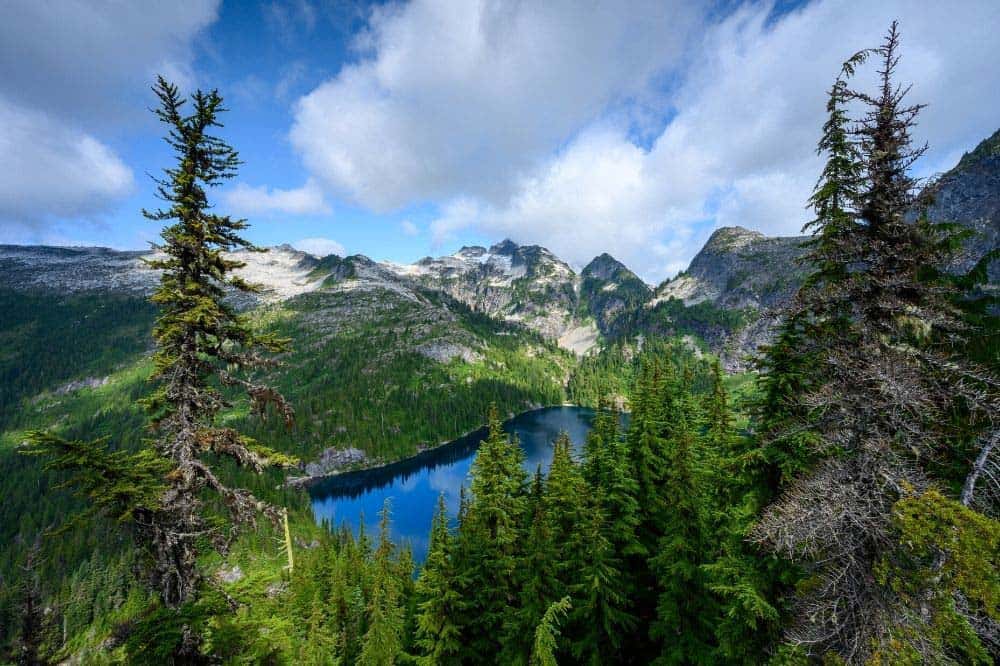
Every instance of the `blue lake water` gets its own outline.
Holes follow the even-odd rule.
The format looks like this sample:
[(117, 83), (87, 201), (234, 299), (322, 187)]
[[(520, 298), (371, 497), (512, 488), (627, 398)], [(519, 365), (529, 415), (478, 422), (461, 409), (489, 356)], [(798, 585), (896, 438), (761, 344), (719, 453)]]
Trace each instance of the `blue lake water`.
[[(484, 428), (445, 445), (382, 468), (347, 473), (331, 477), (312, 486), (309, 490), (315, 519), (336, 527), (346, 522), (356, 534), (363, 518), (367, 532), (377, 534), (378, 513), (387, 497), (392, 501), (392, 533), (397, 542), (410, 542), (415, 561), (422, 562), (427, 550), (429, 532), (439, 495), (444, 495), (448, 511), (454, 519), (457, 512), (461, 486), (469, 486), (469, 471), (479, 445), (486, 436)], [(506, 422), (503, 429), (517, 436), (525, 453), (524, 467), (532, 474), (539, 464), (546, 471), (551, 461), (554, 441), (562, 430), (568, 433), (577, 452), (581, 450), (594, 415), (592, 410), (578, 407), (551, 407), (523, 413)]]

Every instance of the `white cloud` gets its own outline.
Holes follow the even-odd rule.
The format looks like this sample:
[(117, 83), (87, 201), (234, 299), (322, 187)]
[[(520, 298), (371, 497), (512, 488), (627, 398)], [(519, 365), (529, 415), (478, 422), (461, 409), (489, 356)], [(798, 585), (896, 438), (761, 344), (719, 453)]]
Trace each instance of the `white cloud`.
[(405, 235), (411, 237), (417, 236), (420, 232), (420, 231), (416, 224), (409, 220), (403, 220), (400, 224), (401, 231)]
[(253, 187), (241, 182), (223, 194), (223, 198), (227, 206), (239, 215), (271, 215), (278, 213), (297, 215), (314, 215), (330, 213), (330, 208), (326, 202), (322, 190), (311, 177), (302, 187), (293, 189), (268, 188), (264, 186)]
[(72, 219), (100, 214), (132, 190), (133, 174), (101, 135), (121, 132), (123, 127), (146, 119), (150, 83), (155, 73), (164, 73), (183, 84), (192, 81), (192, 42), (199, 31), (215, 20), (219, 0), (185, 0), (167, 3), (111, 3), (94, 0), (68, 0), (54, 5), (33, 0), (16, 0), (4, 4), (0, 33), (0, 165), (0, 218), (10, 225), (42, 225), (57, 217)]
[(76, 122), (104, 126), (118, 125), (124, 117), (145, 119), (149, 86), (156, 73), (166, 73), (182, 84), (190, 84), (194, 77), (191, 67), (193, 38), (216, 19), (220, 0), (174, 0), (170, 2), (107, 2), (100, 0), (69, 0), (52, 4), (35, 0), (15, 0), (4, 3), (3, 19), (0, 23), (0, 93), (13, 103), (43, 110), (53, 115), (71, 118)]
[(110, 202), (129, 194), (133, 186), (132, 172), (109, 148), (90, 135), (70, 130), (42, 113), (13, 106), (0, 98), (0, 161), (4, 165), (0, 183), (0, 218), (31, 225), (39, 224), (49, 216), (81, 216), (103, 212)]
[(495, 203), (509, 197), (519, 176), (537, 165), (599, 115), (648, 102), (653, 77), (671, 71), (698, 25), (698, 11), (691, 2), (639, 1), (626, 8), (610, 1), (583, 10), (577, 1), (515, 3), (417, 0), (408, 4), (376, 8), (358, 45), (367, 55), (299, 100), (291, 133), (292, 145), (300, 152), (308, 168), (333, 191), (376, 210), (391, 209), (414, 202), (470, 195)]
[[(684, 267), (703, 242), (711, 226), (738, 224), (773, 234), (796, 234), (810, 215), (804, 206), (821, 166), (813, 149), (824, 118), (824, 95), (842, 60), (858, 49), (878, 44), (890, 20), (899, 16), (903, 32), (903, 61), (899, 69), (900, 81), (914, 80), (912, 101), (929, 102), (916, 137), (933, 145), (922, 167), (926, 172), (950, 167), (949, 159), (996, 130), (995, 110), (1000, 100), (1000, 49), (987, 47), (991, 26), (1000, 25), (1000, 5), (990, 2), (915, 7), (905, 2), (866, 4), (844, 0), (825, 0), (769, 22), (769, 6), (745, 6), (707, 30), (681, 86), (670, 96), (677, 113), (646, 149), (636, 144), (619, 118), (597, 118), (544, 163), (524, 173), (511, 195), (497, 204), (472, 195), (447, 200), (432, 229), (439, 240), (468, 227), (525, 242), (539, 242), (579, 264), (605, 248), (646, 278), (657, 281)], [(867, 72), (857, 83), (868, 83)]]
[(337, 255), (342, 257), (346, 255), (346, 250), (344, 246), (338, 242), (327, 238), (306, 238), (292, 243), (293, 247), (301, 251), (309, 253), (319, 257), (324, 257), (332, 254)]

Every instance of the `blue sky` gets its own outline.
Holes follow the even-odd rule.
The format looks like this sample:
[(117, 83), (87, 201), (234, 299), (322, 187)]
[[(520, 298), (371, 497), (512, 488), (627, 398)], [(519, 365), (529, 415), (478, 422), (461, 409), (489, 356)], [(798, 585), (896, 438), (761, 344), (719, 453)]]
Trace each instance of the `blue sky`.
[(148, 176), (170, 162), (149, 107), (152, 76), (163, 71), (186, 89), (218, 87), (229, 104), (224, 134), (246, 160), (237, 180), (215, 193), (219, 209), (249, 217), (252, 241), (269, 245), (287, 242), (313, 252), (342, 251), (402, 262), (453, 251), (463, 244), (489, 244), (504, 238), (545, 245), (577, 266), (607, 250), (654, 283), (683, 268), (714, 228), (735, 223), (771, 234), (795, 234), (808, 217), (803, 205), (820, 167), (813, 149), (823, 117), (823, 93), (845, 56), (876, 43), (892, 17), (900, 20), (903, 32), (903, 78), (914, 82), (913, 100), (928, 103), (918, 135), (933, 147), (918, 169), (928, 174), (945, 169), (1000, 125), (1000, 51), (993, 36), (1000, 27), (1000, 4), (992, 0), (934, 3), (815, 0), (811, 2), (593, 2), (523, 2), (428, 0), (372, 5), (341, 0), (197, 0), (139, 3), (68, 0), (51, 4), (14, 0), (0, 29), (0, 242), (143, 247), (158, 231), (138, 210), (155, 204)]

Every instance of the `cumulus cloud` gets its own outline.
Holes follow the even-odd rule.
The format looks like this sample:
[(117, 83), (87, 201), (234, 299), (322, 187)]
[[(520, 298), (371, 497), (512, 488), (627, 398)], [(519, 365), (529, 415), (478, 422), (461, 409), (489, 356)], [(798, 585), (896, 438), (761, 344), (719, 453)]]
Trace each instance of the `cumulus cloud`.
[(346, 256), (346, 250), (344, 246), (338, 242), (334, 240), (326, 238), (305, 238), (291, 244), (298, 250), (320, 257), (324, 257), (332, 254), (342, 256)]
[(126, 195), (133, 189), (133, 179), (130, 169), (106, 146), (90, 135), (68, 129), (45, 114), (11, 105), (0, 98), (0, 161), (4, 166), (0, 184), (0, 219), (17, 220), (28, 225), (43, 222), (45, 215), (75, 216), (101, 213), (110, 202)]
[(58, 3), (57, 7), (31, 0), (15, 0), (4, 5), (4, 20), (0, 22), (0, 162), (5, 168), (0, 183), (0, 218), (9, 224), (38, 226), (56, 217), (75, 218), (100, 214), (131, 191), (134, 176), (101, 134), (115, 132), (145, 115), (149, 82), (160, 71), (183, 83), (191, 80), (192, 41), (196, 34), (215, 19), (219, 0), (186, 0), (168, 3), (114, 3), (80, 0)]
[(498, 204), (467, 196), (447, 201), (432, 228), (439, 241), (466, 227), (545, 245), (579, 264), (606, 248), (649, 280), (659, 280), (684, 267), (715, 226), (738, 224), (773, 234), (795, 234), (810, 216), (804, 205), (821, 166), (813, 150), (824, 115), (824, 92), (843, 59), (858, 49), (878, 43), (891, 18), (900, 17), (904, 38), (900, 80), (914, 80), (912, 100), (931, 103), (923, 115), (917, 138), (932, 142), (932, 150), (921, 166), (926, 173), (952, 166), (949, 160), (996, 129), (995, 109), (1000, 97), (1000, 49), (984, 50), (990, 27), (1000, 24), (1000, 5), (990, 2), (916, 8), (902, 1), (873, 5), (841, 0), (824, 0), (774, 20), (769, 6), (744, 6), (707, 30), (681, 85), (670, 96), (677, 113), (645, 149), (613, 118), (597, 119), (543, 163), (521, 176), (513, 193)]
[(3, 19), (0, 23), (0, 92), (11, 102), (96, 125), (118, 124), (125, 116), (145, 117), (150, 81), (158, 72), (168, 74), (180, 83), (189, 84), (194, 76), (191, 69), (193, 37), (216, 19), (220, 0), (176, 0), (169, 2), (106, 2), (99, 0), (70, 0), (54, 4), (33, 0), (15, 0), (4, 3)]
[(467, 229), (545, 245), (579, 265), (606, 249), (650, 280), (659, 280), (684, 267), (715, 226), (738, 224), (773, 234), (796, 234), (810, 215), (804, 207), (821, 165), (813, 150), (824, 115), (825, 92), (842, 61), (857, 49), (877, 45), (892, 18), (900, 19), (904, 36), (901, 80), (914, 80), (913, 100), (928, 103), (917, 137), (933, 146), (920, 168), (927, 173), (950, 167), (955, 157), (995, 130), (1000, 83), (1000, 50), (992, 46), (991, 32), (1000, 22), (1000, 5), (991, 0), (932, 5), (896, 0), (873, 4), (858, 0), (817, 0), (780, 15), (771, 3), (747, 3), (721, 15), (693, 3), (610, 3), (582, 13), (576, 3), (413, 2), (375, 9), (357, 44), (360, 58), (297, 102), (290, 141), (324, 189), (377, 211), (430, 202), (441, 211), (429, 228), (436, 243), (454, 238)]
[(376, 210), (392, 209), (413, 202), (468, 195), (496, 203), (510, 196), (519, 176), (543, 160), (597, 116), (649, 102), (653, 77), (666, 74), (677, 63), (700, 22), (696, 2), (638, 1), (625, 8), (616, 3), (600, 3), (583, 11), (576, 1), (518, 3), (415, 0), (407, 4), (375, 8), (366, 32), (356, 40), (363, 57), (298, 101), (290, 139), (308, 167), (331, 190)]
[(292, 189), (268, 188), (264, 186), (253, 187), (242, 182), (223, 194), (223, 198), (227, 206), (237, 214), (249, 216), (256, 215), (271, 215), (278, 213), (297, 215), (307, 215), (328, 214), (330, 209), (319, 186), (313, 179), (309, 179), (302, 187)]

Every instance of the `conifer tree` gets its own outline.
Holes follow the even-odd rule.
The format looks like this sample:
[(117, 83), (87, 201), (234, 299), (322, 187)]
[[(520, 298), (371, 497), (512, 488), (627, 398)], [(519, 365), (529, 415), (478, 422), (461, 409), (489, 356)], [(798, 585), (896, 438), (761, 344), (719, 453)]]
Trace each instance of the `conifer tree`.
[(515, 665), (527, 663), (531, 653), (534, 632), (551, 603), (557, 598), (557, 589), (560, 585), (557, 576), (558, 554), (545, 498), (544, 478), (539, 464), (533, 480), (526, 510), (530, 518), (527, 526), (517, 572), (518, 606), (509, 609), (505, 621), (502, 663)]
[(554, 442), (553, 457), (544, 488), (544, 506), (551, 539), (554, 545), (556, 560), (555, 575), (556, 593), (552, 601), (566, 595), (567, 588), (573, 584), (578, 564), (576, 560), (579, 554), (574, 547), (574, 542), (584, 518), (586, 510), (583, 503), (586, 496), (585, 484), (578, 465), (572, 458), (572, 445), (567, 433), (562, 432)]
[(702, 496), (696, 468), (699, 420), (691, 390), (691, 369), (685, 368), (683, 383), (674, 390), (670, 403), (673, 407), (664, 459), (663, 490), (665, 504), (668, 508), (663, 523), (663, 531), (650, 564), (658, 579), (657, 619), (651, 628), (652, 635), (663, 642), (658, 664), (708, 663), (710, 656), (710, 641), (711, 629), (708, 625), (711, 612), (701, 570), (703, 553), (706, 548), (702, 510)]
[(381, 512), (378, 544), (374, 552), (372, 588), (368, 614), (368, 629), (363, 638), (361, 651), (357, 663), (364, 666), (390, 666), (396, 663), (402, 653), (403, 645), (404, 614), (402, 595), (395, 565), (395, 547), (389, 534), (390, 514), (390, 503), (387, 499)]
[[(931, 460), (954, 456), (954, 445), (974, 434), (983, 453), (995, 442), (1000, 401), (998, 381), (957, 354), (969, 332), (956, 302), (954, 282), (940, 275), (953, 243), (921, 214), (922, 202), (909, 169), (924, 151), (911, 145), (910, 131), (922, 106), (904, 103), (908, 88), (898, 87), (893, 77), (899, 60), (899, 32), (894, 22), (881, 46), (854, 56), (843, 68), (842, 79), (870, 56), (879, 59), (879, 88), (873, 95), (836, 85), (837, 96), (868, 109), (851, 130), (857, 163), (834, 176), (853, 186), (849, 174), (861, 173), (859, 185), (839, 189), (847, 194), (843, 207), (828, 205), (829, 174), (814, 195), (819, 239), (812, 248), (819, 276), (807, 282), (788, 317), (803, 326), (804, 338), (817, 349), (806, 390), (790, 397), (785, 430), (814, 432), (811, 444), (817, 463), (794, 482), (768, 511), (755, 532), (759, 542), (808, 566), (814, 581), (798, 601), (798, 618), (787, 637), (813, 655), (830, 651), (851, 662), (885, 659), (945, 660), (964, 650), (937, 630), (943, 623), (957, 628), (977, 623), (977, 611), (956, 612), (955, 589), (946, 587), (942, 576), (922, 576), (923, 588), (909, 589), (899, 581), (912, 575), (913, 562), (903, 565), (911, 541), (893, 518), (896, 504), (927, 495), (935, 481)], [(924, 565), (932, 570), (947, 561), (949, 537), (941, 535), (941, 547)], [(832, 160), (839, 148), (832, 140), (824, 146)]]
[(154, 88), (161, 105), (154, 113), (167, 127), (167, 143), (175, 151), (177, 166), (165, 169), (165, 178), (157, 181), (157, 193), (170, 207), (143, 213), (151, 220), (169, 223), (162, 233), (163, 243), (154, 247), (163, 256), (149, 262), (150, 267), (161, 271), (161, 283), (151, 299), (162, 309), (153, 333), (157, 343), (153, 376), (160, 384), (147, 402), (157, 434), (156, 449), (174, 468), (168, 476), (169, 487), (149, 527), (154, 559), (154, 581), (166, 605), (180, 604), (192, 595), (198, 580), (196, 564), (199, 540), (208, 536), (217, 548), (225, 550), (227, 538), (204, 520), (201, 495), (206, 490), (216, 494), (227, 508), (235, 526), (254, 525), (260, 512), (277, 521), (280, 513), (245, 490), (226, 486), (208, 461), (207, 454), (223, 457), (258, 472), (271, 465), (292, 462), (233, 429), (214, 425), (215, 415), (228, 403), (215, 383), (245, 391), (254, 413), (265, 416), (272, 405), (290, 425), (293, 411), (277, 391), (246, 376), (245, 372), (276, 365), (266, 354), (287, 350), (287, 342), (269, 334), (256, 332), (250, 322), (227, 302), (225, 288), (249, 294), (259, 289), (233, 273), (246, 264), (224, 254), (237, 249), (260, 251), (239, 235), (247, 226), (246, 221), (210, 212), (207, 190), (233, 177), (240, 162), (236, 151), (210, 132), (218, 126), (223, 102), (217, 91), (193, 93), (188, 116), (178, 89), (161, 77)]
[[(632, 398), (633, 413), (627, 434), (630, 474), (635, 483), (635, 499), (638, 507), (635, 544), (631, 558), (625, 565), (634, 583), (632, 594), (632, 607), (638, 626), (649, 629), (656, 618), (658, 579), (649, 565), (649, 558), (657, 551), (660, 539), (664, 533), (664, 522), (668, 509), (663, 494), (664, 453), (666, 430), (667, 389), (673, 384), (664, 377), (665, 371), (658, 358), (643, 364), (638, 375)], [(627, 646), (629, 658), (641, 662), (652, 660), (658, 652), (655, 645), (645, 636), (640, 635)]]
[(577, 572), (570, 589), (573, 606), (567, 626), (573, 632), (566, 637), (571, 641), (570, 650), (575, 662), (596, 665), (622, 660), (622, 656), (633, 651), (633, 646), (625, 646), (634, 627), (634, 619), (630, 612), (629, 586), (622, 570), (624, 563), (617, 558), (612, 544), (607, 537), (607, 530), (600, 506), (595, 506), (581, 523), (573, 540)]
[(517, 603), (516, 567), (519, 559), (526, 504), (525, 475), (522, 465), (523, 454), (519, 444), (504, 432), (495, 406), (491, 406), (488, 415), (488, 435), (478, 451), (471, 470), (471, 498), (462, 521), (459, 540), (465, 542), (459, 547), (464, 552), (461, 559), (463, 584), (468, 622), (462, 634), (469, 660), (480, 663), (493, 662), (501, 652), (501, 640), (507, 609)]
[(429, 666), (458, 663), (461, 647), (461, 627), (455, 622), (461, 611), (461, 600), (456, 584), (452, 548), (452, 537), (448, 524), (448, 517), (443, 495), (440, 495), (432, 527), (428, 553), (416, 584), (417, 609), (416, 628), (416, 644), (420, 651), (419, 662)]
[[(161, 271), (161, 283), (151, 299), (162, 310), (155, 327), (154, 379), (160, 384), (146, 401), (156, 435), (152, 447), (133, 454), (107, 450), (106, 442), (70, 442), (46, 433), (32, 433), (29, 452), (50, 456), (49, 468), (71, 471), (71, 483), (92, 502), (90, 508), (127, 524), (150, 561), (151, 585), (165, 605), (175, 607), (193, 598), (200, 580), (196, 559), (206, 543), (224, 552), (238, 527), (254, 524), (261, 513), (276, 521), (281, 513), (243, 489), (230, 487), (219, 477), (210, 460), (223, 457), (259, 473), (270, 464), (290, 464), (292, 460), (261, 445), (233, 429), (216, 426), (215, 417), (228, 403), (219, 386), (246, 391), (253, 412), (265, 416), (271, 406), (290, 424), (293, 412), (277, 391), (250, 378), (247, 372), (276, 365), (267, 353), (286, 350), (285, 341), (254, 330), (247, 318), (226, 301), (226, 289), (249, 294), (258, 289), (232, 273), (245, 264), (225, 254), (235, 249), (259, 250), (238, 234), (248, 226), (245, 221), (212, 213), (206, 190), (233, 177), (240, 162), (236, 151), (210, 132), (221, 125), (222, 99), (217, 91), (194, 93), (187, 115), (178, 88), (160, 77), (153, 89), (161, 105), (154, 112), (167, 127), (167, 141), (177, 161), (157, 183), (157, 193), (170, 207), (153, 212), (143, 211), (149, 219), (168, 223), (150, 266)], [(204, 497), (218, 497), (232, 519), (228, 535), (205, 516)], [(197, 638), (187, 629), (179, 650), (189, 656), (197, 652)]]

